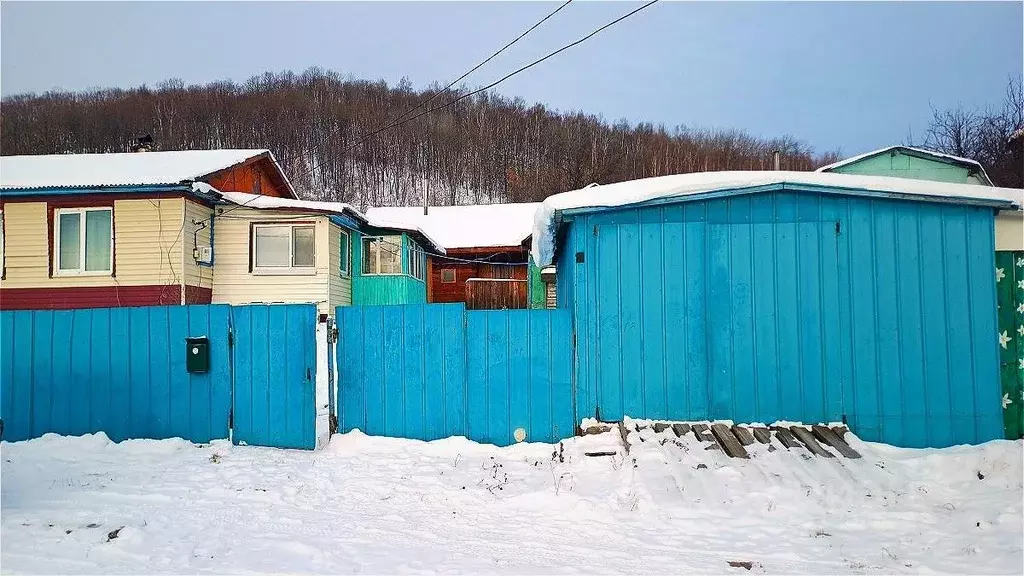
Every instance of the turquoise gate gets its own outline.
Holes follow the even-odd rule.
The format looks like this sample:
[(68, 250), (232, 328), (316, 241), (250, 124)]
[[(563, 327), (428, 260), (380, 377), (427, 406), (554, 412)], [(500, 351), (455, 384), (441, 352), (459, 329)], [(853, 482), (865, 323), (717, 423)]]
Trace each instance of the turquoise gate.
[(317, 318), (316, 307), (310, 304), (234, 306), (232, 321), (232, 340), (234, 388), (233, 442), (287, 448), (313, 449), (316, 443), (315, 426), (316, 331)]
[[(220, 305), (8, 311), (0, 312), (0, 416), (3, 420), (5, 441), (25, 440), (51, 433), (74, 435), (103, 432), (113, 440), (180, 437), (196, 443), (232, 437), (234, 442), (288, 448), (313, 448), (315, 444), (316, 308), (306, 305)], [(186, 371), (186, 338), (205, 337), (209, 340), (209, 368), (204, 374)]]
[(368, 434), (428, 440), (460, 435), (476, 441), (503, 445), (514, 444), (519, 430), (528, 441), (555, 442), (575, 433), (575, 417), (573, 403), (573, 336), (569, 310), (467, 311), (463, 304), (423, 304), (411, 305), (339, 307), (337, 352), (339, 432), (360, 429)]

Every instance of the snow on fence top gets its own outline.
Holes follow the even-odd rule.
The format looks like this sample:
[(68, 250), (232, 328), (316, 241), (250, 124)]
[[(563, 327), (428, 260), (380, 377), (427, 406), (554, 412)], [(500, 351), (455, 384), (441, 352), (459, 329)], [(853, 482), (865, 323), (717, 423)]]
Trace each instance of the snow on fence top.
[(298, 200), (237, 192), (221, 192), (206, 183), (193, 183), (193, 190), (203, 193), (218, 195), (225, 201), (240, 207), (255, 209), (273, 209), (306, 211), (342, 215), (353, 217), (358, 221), (377, 228), (392, 229), (419, 234), (432, 245), (428, 247), (444, 254), (444, 248), (436, 239), (419, 227), (401, 222), (393, 222), (363, 214), (350, 204), (337, 202), (314, 201)]
[(1020, 208), (1024, 203), (1024, 190), (965, 184), (959, 184), (891, 177), (853, 175), (825, 172), (755, 171), (726, 171), (722, 172), (703, 172), (656, 177), (604, 185), (593, 185), (577, 190), (554, 195), (546, 199), (536, 212), (534, 220), (532, 254), (538, 267), (553, 263), (555, 220), (557, 213), (567, 209), (598, 207), (619, 207), (656, 199), (679, 197), (773, 185), (788, 184), (834, 188), (838, 193), (864, 191), (890, 193), (926, 198), (937, 197), (974, 202), (981, 202), (1002, 208)]
[(858, 155), (818, 168), (816, 172), (828, 172), (840, 167), (851, 164), (866, 158), (896, 150), (906, 150), (923, 155), (930, 156), (941, 161), (949, 161), (960, 164), (969, 165), (977, 169), (986, 182), (991, 182), (980, 163), (974, 160), (926, 149), (900, 145), (894, 145)]
[(428, 214), (424, 216), (422, 207), (388, 207), (370, 208), (367, 212), (368, 218), (380, 218), (388, 221), (418, 226), (428, 232), (446, 249), (519, 246), (531, 233), (536, 212), (541, 203), (512, 203), (500, 204), (429, 207)]
[(268, 154), (273, 162), (273, 157), (266, 149), (226, 149), (128, 153), (68, 154), (8, 156), (0, 157), (0, 189), (69, 188), (83, 188), (113, 186), (171, 185), (191, 181), (242, 163), (257, 156)]

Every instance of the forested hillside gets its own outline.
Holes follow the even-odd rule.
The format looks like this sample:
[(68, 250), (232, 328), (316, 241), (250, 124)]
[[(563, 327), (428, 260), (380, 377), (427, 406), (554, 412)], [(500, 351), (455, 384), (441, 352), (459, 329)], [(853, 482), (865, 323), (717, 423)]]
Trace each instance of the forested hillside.
[[(154, 88), (114, 89), (8, 97), (0, 108), (0, 150), (4, 155), (128, 151), (137, 137), (152, 133), (157, 150), (212, 148), (269, 148), (274, 152), (304, 198), (343, 200), (360, 206), (420, 204), (426, 192), (431, 204), (478, 203), (539, 200), (550, 194), (598, 183), (693, 171), (771, 169), (773, 151), (780, 150), (782, 169), (806, 170), (836, 159), (834, 154), (815, 156), (810, 147), (787, 135), (766, 141), (732, 129), (715, 130), (610, 122), (590, 113), (553, 111), (540, 104), (483, 93), (369, 137), (363, 136), (403, 118), (403, 113), (437, 92), (412, 90), (405, 81), (397, 86), (347, 78), (335, 72), (311, 69), (301, 73), (269, 73), (241, 83), (221, 82), (192, 86), (173, 79)], [(439, 94), (430, 107), (452, 101), (460, 92)]]

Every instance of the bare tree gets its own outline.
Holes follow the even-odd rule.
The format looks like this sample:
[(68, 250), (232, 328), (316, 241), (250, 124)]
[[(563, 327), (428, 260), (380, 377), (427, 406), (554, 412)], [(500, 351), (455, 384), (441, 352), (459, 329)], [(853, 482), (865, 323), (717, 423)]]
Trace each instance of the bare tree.
[[(150, 87), (20, 95), (5, 98), (0, 109), (0, 148), (3, 154), (27, 154), (124, 151), (137, 135), (152, 133), (159, 149), (268, 148), (274, 151), (303, 197), (347, 201), (359, 206), (421, 203), (425, 195), (431, 203), (531, 201), (594, 182), (604, 183), (697, 170), (769, 169), (773, 150), (783, 151), (783, 168), (806, 171), (833, 159), (834, 153), (816, 157), (810, 147), (791, 137), (759, 139), (737, 130), (716, 130), (606, 122), (602, 117), (575, 111), (554, 112), (541, 105), (485, 92), (371, 137), (365, 136), (401, 118), (403, 112), (442, 89), (436, 85), (417, 92), (406, 79), (396, 86), (344, 77), (336, 72), (312, 68), (300, 73), (265, 73), (238, 84), (226, 81), (190, 86), (175, 78)], [(450, 102), (469, 89), (461, 87), (439, 95), (435, 102)]]
[(1008, 78), (1001, 108), (980, 110), (965, 108), (961, 105), (945, 110), (932, 109), (932, 118), (925, 132), (923, 147), (979, 161), (995, 185), (1020, 188), (1024, 186), (1024, 167), (1011, 149), (1009, 141), (1011, 135), (1024, 127), (1024, 95), (1020, 78)]

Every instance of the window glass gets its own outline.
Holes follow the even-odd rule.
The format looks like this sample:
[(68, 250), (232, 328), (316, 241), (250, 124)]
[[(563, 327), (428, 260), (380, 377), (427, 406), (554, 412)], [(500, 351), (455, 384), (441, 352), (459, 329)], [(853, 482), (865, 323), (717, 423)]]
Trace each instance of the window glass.
[(314, 226), (297, 226), (292, 228), (292, 241), (293, 247), (292, 266), (299, 267), (310, 267), (314, 266)]
[(348, 233), (343, 231), (340, 237), (340, 271), (343, 276), (349, 275), (350, 258), (349, 239)]
[(256, 257), (255, 262), (256, 267), (288, 267), (290, 263), (290, 256), (291, 228), (286, 226), (257, 226), (255, 230)]
[(378, 244), (375, 238), (363, 238), (362, 261), (362, 274), (373, 274), (377, 273), (377, 260)]
[(59, 242), (59, 270), (80, 270), (81, 238), (81, 213), (60, 213), (58, 222)]
[(106, 271), (111, 269), (111, 233), (112, 215), (110, 210), (93, 210), (85, 212), (86, 229), (85, 234), (85, 271)]
[(402, 271), (401, 240), (401, 236), (386, 236), (381, 238), (379, 251), (380, 257), (380, 266), (379, 273), (384, 274), (400, 274)]
[(456, 274), (454, 269), (441, 269), (441, 279), (442, 283), (454, 283), (456, 280)]

